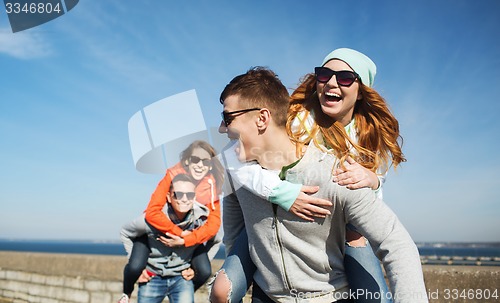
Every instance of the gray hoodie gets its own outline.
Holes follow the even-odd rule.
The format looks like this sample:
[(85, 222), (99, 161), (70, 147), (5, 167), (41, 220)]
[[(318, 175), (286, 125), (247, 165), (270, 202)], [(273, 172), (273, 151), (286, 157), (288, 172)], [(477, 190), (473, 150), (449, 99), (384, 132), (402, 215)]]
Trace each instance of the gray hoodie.
[(379, 259), (383, 261), (395, 302), (428, 302), (417, 248), (407, 231), (386, 204), (379, 200), (371, 189), (350, 190), (332, 182), (331, 169), (337, 160), (334, 156), (324, 153), (311, 143), (303, 158), (287, 172), (286, 178), (289, 182), (320, 186), (320, 190), (314, 195), (332, 201), (331, 215), (324, 219), (316, 218), (314, 222), (305, 221), (257, 196), (238, 184), (233, 184), (236, 193), (225, 197), (223, 216), (226, 249), (230, 250), (244, 223), (248, 234), (250, 255), (257, 269), (253, 279), (276, 302), (332, 302), (349, 297), (349, 289), (343, 266), (346, 221), (352, 223), (369, 241)]
[[(143, 235), (147, 233), (148, 237), (148, 241), (151, 251), (147, 265), (148, 270), (160, 276), (175, 276), (180, 275), (183, 270), (189, 268), (193, 252), (196, 249), (197, 245), (189, 247), (168, 247), (156, 239), (160, 233), (145, 221), (144, 214), (123, 226), (121, 232), (121, 239), (129, 257), (132, 249), (133, 242), (133, 238)], [(166, 213), (174, 223), (184, 230), (191, 230), (200, 226), (205, 223), (209, 212), (207, 207), (197, 202), (194, 202), (192, 211), (182, 222), (175, 222), (172, 216), (172, 211), (167, 211)], [(170, 204), (166, 203), (165, 209), (168, 209)]]

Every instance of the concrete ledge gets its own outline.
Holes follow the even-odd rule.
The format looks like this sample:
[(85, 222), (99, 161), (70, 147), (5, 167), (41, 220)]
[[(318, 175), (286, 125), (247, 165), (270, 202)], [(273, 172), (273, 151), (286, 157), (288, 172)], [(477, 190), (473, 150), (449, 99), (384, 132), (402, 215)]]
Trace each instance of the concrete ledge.
[(425, 282), (428, 292), (428, 296), (431, 302), (500, 302), (500, 266), (451, 266), (429, 265), (424, 265), (423, 267)]
[(112, 280), (121, 281), (121, 276), (127, 260), (125, 256), (88, 255), (80, 254), (66, 254), (44, 253), (18, 252), (0, 251), (0, 268), (33, 273), (39, 273), (45, 275), (49, 273), (54, 276), (84, 277), (89, 278), (97, 278), (101, 280)]
[[(0, 251), (0, 303), (13, 302), (114, 302), (120, 296), (123, 267), (126, 263), (126, 256), (120, 256), (64, 254), (17, 252)], [(424, 265), (423, 268), (425, 280), (431, 302), (500, 302), (500, 266), (458, 266)], [(206, 302), (207, 295), (205, 289), (197, 292), (197, 302)], [(222, 260), (215, 260), (212, 265), (213, 272), (219, 269), (222, 264)], [(488, 290), (490, 295), (489, 299), (485, 299)], [(497, 298), (491, 298), (496, 290)]]
[[(42, 253), (20, 252), (0, 251), (0, 303), (45, 303), (52, 302), (99, 303), (116, 302), (121, 295), (122, 289), (123, 269), (127, 261), (126, 256)], [(205, 288), (201, 288), (195, 295), (195, 302), (207, 302), (208, 294)], [(223, 260), (213, 260), (212, 267), (214, 273), (221, 267)], [(132, 297), (134, 303), (136, 301), (137, 287)]]

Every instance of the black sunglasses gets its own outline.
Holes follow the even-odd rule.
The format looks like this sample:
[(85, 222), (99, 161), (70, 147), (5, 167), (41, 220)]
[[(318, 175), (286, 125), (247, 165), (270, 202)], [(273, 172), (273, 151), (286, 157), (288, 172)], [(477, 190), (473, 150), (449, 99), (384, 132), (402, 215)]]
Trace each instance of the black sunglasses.
[(222, 119), (226, 127), (230, 125), (231, 123), (235, 118), (237, 116), (240, 114), (246, 113), (251, 111), (260, 110), (262, 109), (260, 108), (252, 108), (248, 109), (240, 110), (229, 112), (221, 112)]
[(185, 195), (187, 199), (188, 200), (193, 200), (195, 196), (195, 192), (187, 192), (175, 191), (174, 190), (173, 195), (176, 200), (181, 200)]
[(198, 164), (201, 160), (202, 162), (202, 164), (207, 167), (211, 165), (211, 159), (203, 159), (196, 156), (190, 156), (189, 159), (190, 163), (194, 164)]
[(326, 67), (315, 67), (316, 80), (321, 83), (327, 83), (335, 74), (338, 85), (343, 86), (349, 86), (354, 83), (356, 79), (360, 79), (359, 75), (352, 71), (345, 70), (339, 71), (335, 71), (330, 69)]

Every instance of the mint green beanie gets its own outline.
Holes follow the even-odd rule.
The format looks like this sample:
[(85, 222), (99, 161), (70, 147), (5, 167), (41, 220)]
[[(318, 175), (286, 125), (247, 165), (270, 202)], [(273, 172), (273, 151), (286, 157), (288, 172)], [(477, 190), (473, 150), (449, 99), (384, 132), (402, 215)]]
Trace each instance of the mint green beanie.
[(360, 77), (363, 84), (367, 86), (372, 87), (376, 73), (376, 66), (374, 62), (368, 57), (360, 52), (352, 49), (346, 48), (340, 48), (333, 51), (326, 56), (321, 66), (323, 66), (329, 61), (333, 59), (338, 59), (348, 64)]

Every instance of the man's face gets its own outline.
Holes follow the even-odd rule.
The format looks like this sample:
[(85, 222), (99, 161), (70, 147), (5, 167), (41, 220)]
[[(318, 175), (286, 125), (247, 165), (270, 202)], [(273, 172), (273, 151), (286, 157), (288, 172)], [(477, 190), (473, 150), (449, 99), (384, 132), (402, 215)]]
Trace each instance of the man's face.
[(172, 189), (169, 194), (169, 200), (174, 210), (179, 217), (182, 217), (193, 208), (194, 199), (195, 191), (195, 186), (192, 182), (182, 181), (178, 181), (173, 184)]
[[(229, 139), (234, 140), (239, 140), (239, 144), (235, 150), (238, 156), (238, 159), (243, 162), (251, 161), (256, 159), (255, 155), (251, 152), (256, 150), (256, 142), (258, 131), (256, 124), (259, 117), (259, 110), (235, 114), (229, 126), (225, 125), (224, 121), (222, 121), (218, 131), (221, 133), (226, 133)], [(246, 108), (242, 108), (239, 101), (239, 96), (235, 95), (231, 95), (224, 100), (223, 109), (225, 113), (248, 109)]]

